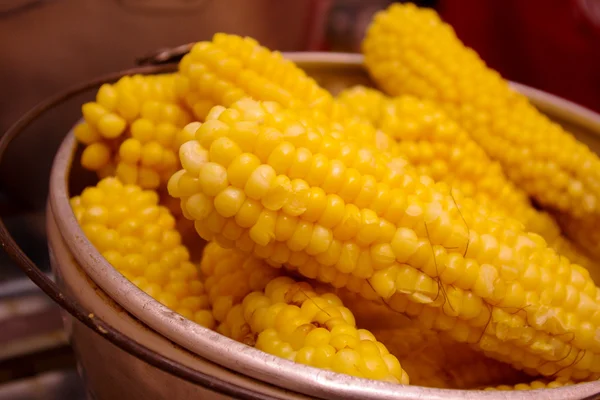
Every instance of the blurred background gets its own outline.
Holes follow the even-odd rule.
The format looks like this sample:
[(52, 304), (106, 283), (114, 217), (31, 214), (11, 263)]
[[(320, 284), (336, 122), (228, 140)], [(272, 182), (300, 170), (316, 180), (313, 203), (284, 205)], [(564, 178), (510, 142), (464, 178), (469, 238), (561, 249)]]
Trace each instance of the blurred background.
[[(248, 35), (270, 48), (285, 51), (335, 51), (358, 52), (364, 32), (374, 13), (393, 2), (384, 0), (0, 0), (0, 133), (6, 131), (21, 115), (44, 99), (73, 85), (107, 73), (134, 67), (137, 59), (162, 49), (209, 38), (217, 31)], [(459, 37), (478, 52), (487, 63), (507, 78), (564, 97), (600, 113), (600, 0), (420, 0), (417, 5), (436, 8), (447, 22), (453, 25)], [(0, 254), (0, 373), (0, 400), (51, 399), (84, 399), (85, 391), (76, 374), (76, 365), (61, 328), (60, 313), (6, 257)], [(49, 170), (58, 145), (80, 114), (80, 105), (95, 95), (90, 92), (69, 101), (31, 126), (23, 136), (14, 142), (0, 168), (0, 214), (21, 245), (39, 265), (49, 272), (44, 223), (44, 210)]]

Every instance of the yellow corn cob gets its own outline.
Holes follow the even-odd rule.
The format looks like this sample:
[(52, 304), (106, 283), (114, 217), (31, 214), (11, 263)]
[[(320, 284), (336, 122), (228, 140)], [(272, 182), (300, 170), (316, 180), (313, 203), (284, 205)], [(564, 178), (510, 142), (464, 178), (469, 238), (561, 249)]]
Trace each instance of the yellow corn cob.
[(401, 96), (391, 99), (376, 90), (358, 86), (347, 90), (339, 94), (338, 101), (351, 109), (353, 114), (365, 118), (396, 140), (397, 144), (387, 146), (387, 150), (408, 160), (421, 173), (429, 176), (438, 181), (443, 181), (479, 203), (483, 203), (521, 221), (527, 230), (539, 234), (558, 252), (578, 264), (590, 270), (600, 270), (584, 253), (562, 236), (558, 225), (549, 214), (535, 209), (526, 194), (506, 177), (499, 164), (489, 159), (483, 149), (431, 102), (420, 100), (411, 96)]
[(411, 379), (411, 384), (422, 386), (442, 388), (468, 389), (501, 384), (517, 383), (524, 380), (526, 375), (514, 369), (508, 365), (491, 359), (472, 349), (469, 345), (458, 343), (436, 332), (423, 330), (413, 326), (400, 329), (373, 331), (375, 337), (387, 347), (391, 354), (396, 356)]
[(316, 367), (354, 376), (403, 384), (409, 384), (409, 377), (402, 369), (397, 359), (368, 331), (356, 327), (353, 315), (336, 296), (330, 293), (317, 294), (309, 284), (295, 281), (288, 277), (278, 277), (269, 282), (264, 291), (256, 291), (245, 296), (241, 304), (236, 304), (228, 313), (221, 331), (234, 339), (242, 341), (268, 353), (300, 363)]
[(244, 297), (254, 291), (262, 291), (270, 281), (281, 274), (280, 270), (268, 266), (261, 260), (230, 249), (224, 249), (214, 242), (210, 242), (205, 248), (200, 268), (205, 280), (205, 288), (209, 298), (215, 320), (219, 322), (223, 321), (233, 306), (241, 303)]
[(528, 383), (523, 383), (517, 384), (513, 386), (509, 385), (501, 385), (494, 387), (488, 387), (483, 390), (490, 391), (502, 391), (525, 390), (550, 389), (565, 386), (571, 385), (575, 384), (571, 381), (553, 380), (554, 381), (544, 380), (535, 380)]
[(142, 290), (166, 306), (185, 317), (209, 328), (214, 328), (214, 321), (209, 310), (209, 302), (195, 265), (189, 261), (189, 253), (186, 247), (181, 244), (181, 237), (175, 229), (175, 220), (166, 208), (158, 205), (158, 195), (152, 191), (145, 191), (135, 185), (123, 185), (117, 178), (105, 178), (96, 185), (85, 189), (80, 196), (76, 196), (71, 199), (71, 206), (86, 236), (110, 264)]
[[(319, 297), (309, 285), (295, 283), (289, 278), (274, 281), (280, 274), (280, 270), (271, 267), (259, 259), (244, 254), (235, 250), (223, 248), (213, 242), (207, 245), (201, 265), (201, 271), (206, 278), (205, 287), (209, 295), (215, 319), (222, 322), (217, 329), (220, 333), (273, 354), (311, 365), (347, 373), (352, 371), (345, 365), (338, 365), (324, 360), (318, 361), (314, 353), (318, 353), (321, 349), (310, 346), (310, 338), (306, 337), (311, 330), (321, 327), (322, 331), (316, 332), (322, 336), (328, 330), (332, 336), (339, 332), (345, 335), (356, 333), (364, 340), (375, 341), (372, 335), (365, 331), (356, 329), (352, 315), (345, 309), (341, 309), (341, 314), (326, 306), (340, 306), (341, 302), (330, 293)], [(300, 321), (280, 321), (281, 326), (276, 326), (279, 313), (293, 312), (298, 306), (309, 319)], [(366, 371), (358, 364), (359, 372), (357, 376), (401, 382), (402, 378), (379, 375), (383, 371)], [(261, 318), (268, 318), (276, 329), (284, 325), (290, 332), (268, 332), (269, 326), (262, 325)], [(269, 293), (268, 285), (279, 285), (279, 289), (271, 288), (270, 304), (265, 304), (256, 298), (249, 300), (254, 296), (264, 298), (261, 292)], [(396, 368), (394, 360), (390, 358), (385, 349), (377, 345), (383, 356), (382, 361), (394, 369)], [(317, 311), (325, 313), (311, 322), (309, 313)], [(344, 342), (345, 349), (361, 350), (352, 343)], [(287, 342), (277, 350), (273, 338)], [(296, 351), (295, 356), (280, 353), (287, 348)], [(333, 320), (338, 313), (346, 320), (341, 323)], [(328, 341), (332, 346), (339, 342), (339, 338), (333, 337)], [(281, 302), (289, 304), (285, 311), (280, 309)], [(334, 348), (333, 356), (342, 349)], [(365, 358), (374, 354), (360, 354)], [(314, 326), (307, 326), (308, 322)], [(323, 347), (329, 343), (322, 343)], [(363, 343), (362, 347), (369, 346)]]
[(385, 91), (393, 95), (410, 94), (435, 101), (442, 105), (452, 118), (459, 122), (479, 145), (494, 159), (499, 161), (510, 178), (543, 206), (578, 216), (600, 213), (600, 159), (587, 147), (535, 109), (524, 96), (514, 91), (498, 73), (488, 68), (475, 52), (462, 44), (450, 26), (442, 22), (434, 10), (420, 9), (411, 4), (396, 4), (377, 14), (368, 30), (363, 46), (367, 68), (372, 76)]
[(179, 105), (175, 96), (175, 74), (150, 76), (135, 75), (123, 77), (113, 85), (105, 83), (98, 91), (96, 101), (84, 104), (82, 110), (85, 121), (74, 128), (74, 132), (76, 139), (85, 145), (81, 158), (82, 167), (97, 172), (100, 177), (116, 176), (126, 183), (137, 184), (146, 189), (155, 189), (165, 184), (169, 177), (179, 168), (177, 152), (180, 145), (190, 139), (181, 128), (191, 121), (189, 114)]
[(274, 103), (260, 103), (246, 98), (229, 108), (215, 107), (197, 131), (195, 139), (180, 148), (182, 170), (173, 175), (168, 186), (170, 195), (181, 199), (185, 217), (194, 220), (198, 233), (207, 240), (214, 239), (224, 247), (239, 249), (275, 264), (285, 264), (297, 269), (304, 276), (350, 290), (367, 298), (382, 299), (394, 310), (408, 314), (429, 328), (445, 332), (456, 341), (474, 344), (488, 355), (522, 369), (535, 370), (545, 376), (556, 375), (581, 380), (600, 376), (600, 339), (597, 335), (600, 295), (585, 269), (560, 257), (537, 235), (523, 232), (520, 222), (510, 219), (496, 219), (483, 207), (462, 198), (460, 210), (445, 185), (397, 167), (389, 157), (373, 149), (364, 149), (341, 132), (320, 130), (295, 118), (295, 112), (282, 109)]
[(271, 52), (251, 38), (221, 33), (216, 33), (211, 42), (200, 42), (194, 45), (189, 54), (185, 55), (179, 65), (180, 76), (178, 76), (177, 87), (178, 94), (194, 112), (195, 117), (202, 121), (213, 106), (218, 105), (229, 106), (239, 99), (249, 96), (257, 100), (265, 100), (274, 101), (286, 107), (299, 108), (319, 107), (328, 109), (333, 102), (332, 96), (292, 62), (283, 58), (278, 51)]
[[(145, 114), (156, 114), (154, 102), (177, 105), (177, 98), (175, 94), (175, 74), (165, 74), (163, 75), (142, 75), (124, 76), (114, 84), (105, 84), (101, 86), (96, 95), (95, 101), (86, 103), (82, 106), (83, 117), (85, 121), (75, 133), (77, 138), (84, 144), (89, 144), (103, 140), (116, 139), (124, 135), (128, 126)], [(182, 117), (179, 108), (169, 108), (162, 110), (165, 122), (178, 123)], [(150, 105), (144, 104), (151, 101)]]

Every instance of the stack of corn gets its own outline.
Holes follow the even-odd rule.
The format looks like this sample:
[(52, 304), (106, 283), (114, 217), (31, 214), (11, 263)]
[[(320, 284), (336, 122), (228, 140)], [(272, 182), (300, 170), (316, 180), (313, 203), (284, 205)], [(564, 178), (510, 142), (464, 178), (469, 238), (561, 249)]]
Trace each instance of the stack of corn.
[[(488, 68), (475, 52), (462, 44), (450, 26), (443, 23), (434, 11), (421, 9), (410, 4), (393, 6), (375, 16), (363, 44), (366, 64), (371, 75), (384, 90), (393, 95), (411, 94), (436, 102), (464, 127), (475, 141), (494, 159), (500, 162), (508, 177), (546, 209), (564, 214), (568, 226), (574, 226), (574, 231), (590, 230), (583, 236), (598, 235), (600, 216), (600, 159), (585, 145), (577, 141), (571, 134), (536, 110), (523, 95), (518, 94), (494, 71)], [(595, 250), (593, 244), (587, 250)]]
[(342, 287), (371, 299), (381, 299), (396, 311), (405, 313), (431, 329), (445, 332), (456, 341), (472, 344), (489, 356), (531, 373), (582, 380), (600, 377), (600, 364), (594, 361), (600, 352), (600, 342), (595, 333), (595, 316), (600, 315), (600, 294), (586, 270), (557, 255), (540, 236), (523, 231), (520, 223), (511, 219), (495, 220), (483, 205), (465, 201), (459, 210), (446, 186), (388, 163), (389, 157), (373, 149), (360, 149), (356, 142), (339, 132), (320, 129), (295, 117), (296, 113), (273, 103), (244, 99), (227, 108), (214, 107), (196, 133), (196, 140), (186, 143), (181, 152), (182, 169), (172, 176), (168, 186), (170, 195), (181, 199), (184, 215), (194, 220), (198, 233), (207, 240), (215, 240), (224, 247), (239, 249), (275, 264), (289, 264), (304, 276)]
[[(85, 122), (76, 128), (75, 136), (86, 145), (81, 164), (107, 178), (72, 199), (73, 209), (88, 238), (114, 267), (148, 294), (185, 317), (263, 351), (304, 364), (361, 377), (404, 384), (411, 383), (437, 387), (529, 390), (600, 378), (600, 292), (585, 269), (570, 262), (592, 263), (564, 238), (549, 215), (534, 208), (525, 193), (571, 219), (595, 215), (600, 188), (593, 168), (598, 160), (545, 119), (465, 50), (430, 11), (419, 11), (412, 6), (394, 6), (376, 18), (365, 42), (366, 62), (372, 74), (390, 94), (404, 96), (390, 100), (376, 91), (358, 89), (344, 93), (337, 100), (295, 65), (250, 39), (217, 33), (211, 42), (200, 42), (181, 60), (178, 73), (155, 77), (128, 77), (100, 89), (96, 102), (83, 105)], [(438, 39), (461, 59), (472, 61), (465, 74), (430, 44)], [(578, 169), (570, 157), (547, 161), (553, 147), (565, 144), (587, 162)], [(194, 242), (188, 250), (176, 228), (174, 216), (180, 215), (186, 240), (201, 238), (210, 242), (206, 248)], [(553, 139), (548, 146), (540, 146), (536, 127)], [(201, 257), (200, 274), (190, 260), (190, 250)], [(517, 148), (532, 156), (528, 172)], [(425, 66), (420, 77), (413, 74), (415, 60)], [(528, 132), (525, 139), (513, 135), (514, 125)], [(411, 30), (417, 32), (424, 21), (426, 33), (403, 38)], [(376, 325), (373, 315), (388, 321)], [(512, 126), (497, 122), (504, 116)], [(550, 170), (560, 179), (548, 178)]]

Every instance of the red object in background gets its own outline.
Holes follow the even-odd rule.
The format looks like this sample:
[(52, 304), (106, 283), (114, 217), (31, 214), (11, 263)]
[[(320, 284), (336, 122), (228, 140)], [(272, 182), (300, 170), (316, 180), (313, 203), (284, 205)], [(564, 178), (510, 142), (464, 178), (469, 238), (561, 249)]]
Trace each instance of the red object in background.
[(454, 27), (459, 38), (468, 46), (477, 51), (490, 67), (494, 68), (506, 78), (555, 94), (600, 112), (600, 0), (513, 0), (493, 1), (471, 0), (439, 0), (438, 9), (443, 19)]

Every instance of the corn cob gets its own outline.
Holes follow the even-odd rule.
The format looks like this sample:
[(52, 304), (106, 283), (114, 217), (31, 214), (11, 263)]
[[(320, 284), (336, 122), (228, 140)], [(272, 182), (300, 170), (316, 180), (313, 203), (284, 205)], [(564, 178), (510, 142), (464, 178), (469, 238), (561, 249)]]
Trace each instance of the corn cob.
[(384, 90), (392, 95), (409, 94), (436, 101), (467, 130), (473, 139), (494, 159), (500, 162), (508, 176), (542, 206), (577, 216), (600, 214), (600, 159), (587, 147), (535, 109), (524, 96), (514, 91), (498, 73), (488, 68), (475, 52), (462, 44), (450, 26), (442, 22), (435, 11), (418, 8), (411, 4), (396, 4), (377, 14), (368, 30), (363, 45), (366, 65), (371, 75)]
[(375, 337), (387, 347), (391, 354), (396, 356), (411, 379), (411, 384), (422, 386), (442, 388), (469, 389), (500, 384), (517, 383), (526, 379), (526, 375), (505, 364), (486, 357), (465, 344), (457, 343), (443, 335), (432, 331), (424, 331), (414, 325), (399, 329), (373, 331)]
[(108, 262), (124, 276), (146, 293), (181, 315), (202, 325), (212, 329), (214, 325), (203, 283), (199, 280), (196, 266), (189, 261), (189, 253), (186, 247), (181, 244), (181, 237), (175, 229), (175, 220), (165, 207), (158, 205), (158, 195), (152, 191), (145, 191), (134, 185), (123, 185), (117, 178), (105, 178), (96, 185), (85, 189), (80, 196), (75, 196), (70, 200), (73, 211), (86, 236)]
[(203, 121), (210, 109), (216, 105), (229, 106), (243, 97), (251, 97), (257, 100), (265, 100), (274, 101), (286, 107), (295, 108), (320, 108), (329, 109), (333, 102), (332, 96), (292, 62), (283, 58), (278, 51), (271, 52), (251, 38), (221, 33), (217, 33), (210, 42), (200, 42), (195, 44), (189, 54), (185, 55), (178, 66), (180, 74), (177, 78), (177, 93), (193, 111), (198, 120)]
[(243, 298), (251, 292), (264, 290), (268, 282), (281, 274), (280, 270), (268, 266), (261, 260), (230, 249), (224, 249), (215, 242), (211, 242), (206, 246), (200, 267), (201, 272), (205, 279), (205, 287), (212, 309), (215, 320), (222, 323), (233, 306), (242, 302)]
[(96, 171), (100, 177), (116, 176), (126, 183), (137, 184), (146, 189), (156, 189), (165, 184), (169, 177), (179, 168), (177, 153), (179, 146), (189, 139), (181, 129), (192, 120), (189, 114), (179, 104), (175, 95), (175, 76), (171, 74), (154, 76), (125, 76), (113, 85), (105, 83), (98, 91), (95, 102), (90, 102), (83, 105), (82, 110), (85, 121), (75, 127), (74, 134), (78, 141), (85, 145), (81, 158), (82, 167)]
[(575, 384), (571, 381), (553, 380), (554, 381), (544, 380), (535, 380), (528, 383), (523, 383), (517, 384), (513, 386), (509, 385), (501, 385), (494, 387), (488, 387), (483, 390), (490, 391), (504, 391), (523, 390), (527, 390), (550, 389), (565, 386), (571, 385)]
[(342, 92), (338, 98), (339, 102), (349, 107), (353, 114), (363, 117), (398, 141), (397, 144), (386, 146), (388, 151), (403, 157), (418, 169), (420, 173), (427, 175), (438, 181), (443, 181), (479, 203), (483, 203), (519, 220), (524, 224), (526, 229), (542, 236), (552, 248), (572, 261), (594, 272), (600, 268), (583, 252), (561, 235), (560, 227), (549, 214), (535, 209), (524, 191), (517, 187), (506, 177), (499, 164), (491, 160), (483, 150), (468, 134), (446, 117), (442, 111), (432, 103), (409, 96), (401, 96), (391, 99), (376, 90), (358, 86)]
[(382, 299), (394, 310), (408, 314), (429, 328), (445, 332), (456, 341), (474, 344), (489, 356), (527, 371), (536, 371), (545, 376), (556, 375), (581, 380), (600, 376), (600, 339), (596, 336), (600, 294), (585, 269), (560, 257), (537, 235), (523, 232), (520, 222), (510, 219), (496, 219), (483, 207), (462, 198), (460, 210), (446, 186), (397, 167), (386, 155), (371, 149), (364, 149), (340, 132), (315, 129), (308, 122), (304, 125), (294, 116), (296, 112), (282, 109), (276, 104), (243, 99), (230, 108), (214, 107), (196, 133), (196, 138), (180, 148), (182, 169), (172, 176), (168, 186), (170, 195), (181, 199), (184, 216), (194, 221), (198, 233), (207, 240), (215, 240), (224, 247), (237, 248), (273, 263), (294, 267), (304, 276), (350, 290), (370, 299)]
[(353, 315), (336, 296), (330, 293), (317, 294), (309, 284), (295, 281), (288, 277), (277, 277), (269, 282), (264, 291), (253, 292), (244, 297), (241, 304), (234, 305), (227, 315), (221, 331), (235, 339), (254, 346), (262, 351), (300, 363), (358, 377), (386, 381), (403, 384), (409, 384), (409, 378), (396, 358), (368, 331), (356, 327)]
[[(319, 335), (335, 335), (338, 331), (346, 335), (355, 331), (361, 339), (372, 342), (376, 340), (369, 332), (355, 329), (353, 315), (346, 309), (338, 308), (339, 312), (327, 306), (340, 306), (341, 302), (332, 294), (317, 295), (308, 284), (296, 283), (289, 278), (277, 278), (281, 272), (258, 259), (234, 250), (221, 248), (218, 244), (212, 242), (207, 245), (201, 265), (201, 271), (206, 278), (205, 285), (212, 306), (215, 319), (222, 322), (217, 329), (220, 333), (242, 342), (268, 352), (310, 365), (333, 369), (339, 372), (351, 372), (347, 365), (341, 365), (323, 360), (317, 365), (316, 356), (320, 349), (308, 347), (307, 334), (316, 328), (320, 328)], [(359, 362), (357, 376), (388, 380), (408, 384), (407, 376), (397, 378), (397, 373), (381, 375), (382, 371), (366, 371)], [(288, 325), (284, 315), (295, 311), (299, 306), (309, 320), (296, 321)], [(396, 368), (395, 362), (381, 345), (376, 344), (384, 362), (393, 372)], [(284, 340), (283, 348), (296, 351), (295, 357), (274, 348), (273, 339)], [(267, 286), (280, 286), (271, 290), (267, 305), (262, 292), (269, 293)], [(311, 321), (309, 316), (319, 311), (325, 314)], [(360, 350), (355, 346), (345, 342), (345, 349)], [(331, 338), (328, 343), (334, 346), (340, 338)], [(276, 325), (278, 316), (282, 313), (281, 326)], [(345, 321), (334, 321), (338, 313)], [(264, 325), (264, 317), (271, 321)], [(282, 325), (290, 331), (282, 332)], [(369, 354), (362, 354), (362, 358), (374, 355)], [(283, 303), (289, 304), (283, 311)], [(334, 348), (334, 354), (342, 349)], [(269, 323), (273, 327), (269, 333)], [(324, 355), (328, 358), (327, 348)], [(326, 342), (321, 345), (328, 347)], [(363, 347), (370, 345), (363, 343)]]

